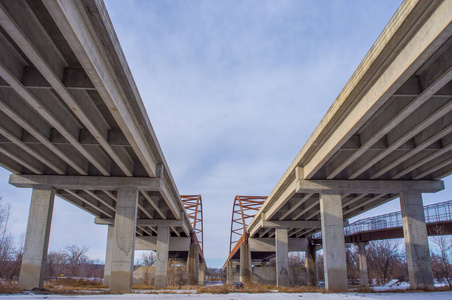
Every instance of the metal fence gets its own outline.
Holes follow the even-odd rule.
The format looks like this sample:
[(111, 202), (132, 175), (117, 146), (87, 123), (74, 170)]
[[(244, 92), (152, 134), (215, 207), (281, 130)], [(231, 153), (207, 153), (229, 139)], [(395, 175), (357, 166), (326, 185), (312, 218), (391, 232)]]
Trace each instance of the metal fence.
[[(344, 227), (344, 235), (350, 235), (362, 232), (386, 229), (398, 227), (402, 227), (402, 216), (401, 212), (395, 212), (373, 217), (372, 217), (356, 221)], [(425, 223), (435, 223), (439, 222), (452, 221), (452, 200), (435, 204), (424, 206)], [(321, 238), (321, 232), (318, 232), (311, 237), (315, 238)]]

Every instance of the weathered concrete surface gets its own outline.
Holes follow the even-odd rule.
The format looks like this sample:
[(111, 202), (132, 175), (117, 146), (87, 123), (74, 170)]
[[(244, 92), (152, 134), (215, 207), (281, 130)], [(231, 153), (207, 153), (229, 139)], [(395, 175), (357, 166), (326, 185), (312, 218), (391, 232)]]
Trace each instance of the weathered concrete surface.
[(433, 277), (429, 251), (427, 233), (421, 192), (413, 191), (409, 191), (400, 193), (400, 201), (404, 234), (406, 252), (410, 286), (412, 289), (433, 289)]
[(168, 271), (168, 252), (169, 246), (170, 228), (167, 226), (158, 226), (157, 247), (157, 257), (156, 261), (155, 282), (155, 287), (159, 288), (163, 288), (167, 287)]
[(126, 293), (130, 292), (132, 287), (133, 271), (134, 251), (136, 224), (138, 197), (138, 190), (134, 188), (119, 188), (117, 194), (117, 198), (114, 231), (114, 240), (112, 250), (111, 273), (109, 285), (110, 290), (114, 292), (119, 292)]
[(106, 254), (104, 272), (104, 284), (109, 287), (111, 272), (112, 252), (113, 245), (114, 241), (114, 228), (113, 224), (108, 226), (107, 241)]
[(197, 244), (191, 243), (193, 244), (190, 244), (187, 266), (188, 265), (187, 271), (190, 285), (198, 285), (199, 275), (199, 245)]
[(359, 264), (361, 280), (361, 285), (368, 286), (369, 284), (369, 280), (367, 263), (366, 252), (366, 246), (369, 242), (360, 242), (355, 244), (358, 246)]
[(343, 226), (342, 206), (341, 195), (322, 194), (320, 200), (320, 207), (322, 231), (322, 238), (324, 262), (325, 286), (326, 290), (338, 292), (348, 290), (345, 248), (345, 244)]
[(312, 286), (317, 286), (317, 281), (316, 260), (316, 254), (315, 245), (310, 245), (312, 244), (308, 243), (305, 255), (306, 278), (307, 285)]
[(288, 249), (288, 229), (276, 228), (275, 231), (276, 260), (276, 282), (278, 286), (289, 286), (289, 272)]
[(43, 282), (46, 265), (48, 248), (55, 193), (55, 189), (42, 189), (34, 188), (32, 194), (24, 250), (22, 263), (19, 280), (19, 286), (21, 289), (30, 290), (34, 288), (43, 288)]
[(252, 276), (251, 255), (248, 244), (242, 244), (240, 247), (240, 281), (244, 283), (244, 284), (248, 284), (251, 283), (252, 277)]

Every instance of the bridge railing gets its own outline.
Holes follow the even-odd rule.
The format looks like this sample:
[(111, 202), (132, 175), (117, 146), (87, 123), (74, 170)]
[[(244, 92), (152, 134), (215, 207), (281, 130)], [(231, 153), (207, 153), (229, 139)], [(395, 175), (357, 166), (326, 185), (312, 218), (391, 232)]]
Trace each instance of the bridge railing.
[[(386, 229), (400, 227), (402, 227), (402, 215), (400, 211), (359, 220), (343, 228), (346, 236), (362, 232)], [(434, 223), (452, 221), (452, 200), (435, 204), (424, 206), (425, 223)], [(311, 238), (317, 239), (321, 238), (321, 232), (317, 232)]]

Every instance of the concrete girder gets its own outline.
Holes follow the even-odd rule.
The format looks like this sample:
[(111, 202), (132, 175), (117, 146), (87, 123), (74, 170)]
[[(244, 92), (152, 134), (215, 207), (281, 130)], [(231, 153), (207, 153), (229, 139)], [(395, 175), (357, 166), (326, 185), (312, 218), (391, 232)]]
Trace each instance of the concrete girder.
[[(52, 62), (57, 61), (56, 57), (62, 58), (62, 56), (54, 45), (52, 41), (33, 14), (30, 9), (24, 9), (21, 14), (27, 13), (28, 22), (32, 22), (35, 29), (34, 38), (46, 41), (44, 44), (40, 43), (32, 44), (29, 38), (17, 22), (3, 10), (2, 13), (3, 20), (2, 25), (15, 42), (19, 46), (34, 65), (55, 91), (82, 123), (96, 139), (105, 151), (121, 169), (126, 176), (132, 176), (133, 172), (133, 163), (129, 155), (123, 150), (120, 157), (107, 142), (109, 126), (93, 102), (87, 99), (86, 91), (80, 90), (73, 90), (69, 92), (62, 82), (62, 76), (67, 65), (65, 61), (61, 60), (57, 66), (51, 66), (49, 61), (44, 57), (49, 52), (53, 52), (53, 56), (48, 58)], [(14, 88), (22, 95), (26, 88), (22, 85), (21, 89)], [(27, 6), (24, 2), (22, 6)], [(66, 117), (71, 114), (65, 114)], [(7, 82), (11, 85), (8, 79)]]
[[(21, 111), (19, 110), (13, 110), (3, 102), (3, 97), (0, 96), (0, 109), (3, 112), (13, 120), (38, 141), (71, 167), (75, 170), (81, 175), (88, 175), (87, 170), (87, 162), (79, 158), (77, 154), (73, 153), (66, 153), (69, 151), (64, 151), (54, 144), (49, 140), (50, 136), (50, 127), (46, 131), (49, 133), (47, 138), (45, 134), (41, 131), (36, 128), (41, 128), (41, 126), (33, 125), (30, 116), (30, 112), (27, 113), (27, 115), (20, 115)], [(38, 118), (34, 118), (33, 122), (40, 119)], [(1, 96), (2, 91), (0, 88), (0, 94)]]
[[(451, 10), (450, 4), (447, 1), (440, 4), (440, 8), (436, 9), (423, 26), (419, 28), (412, 38), (407, 44), (387, 67), (384, 73), (380, 76), (369, 90), (349, 113), (341, 123), (337, 125), (328, 140), (315, 153), (308, 162), (304, 163), (304, 169), (305, 179), (310, 179), (337, 151), (352, 135), (356, 133), (360, 126), (388, 101), (391, 96), (424, 64), (426, 58), (432, 56), (449, 37), (447, 29), (450, 20)], [(364, 152), (357, 151), (334, 171), (327, 175), (330, 180)], [(445, 84), (442, 83), (425, 92), (425, 96), (431, 96)], [(362, 151), (369, 148), (375, 142), (370, 142), (361, 146)], [(404, 113), (399, 121), (403, 120), (412, 110), (404, 111)], [(416, 106), (430, 97), (422, 98), (416, 104)], [(380, 134), (382, 138), (387, 131), (382, 130)], [(392, 127), (398, 125), (395, 122), (387, 125)]]
[[(78, 142), (78, 128), (76, 133), (72, 128), (70, 132), (60, 121), (68, 122), (71, 119), (61, 119), (61, 114), (59, 118), (62, 120), (55, 119), (59, 116), (57, 115), (53, 115), (48, 109), (49, 107), (45, 108), (41, 102), (28, 90), (0, 63), (0, 75), (25, 101), (29, 105), (44, 119), (61, 133), (71, 144), (75, 148), (104, 175), (109, 175), (110, 169), (105, 159), (102, 161), (98, 161), (99, 157), (96, 157)], [(54, 104), (58, 106), (59, 101), (57, 101), (55, 97), (48, 94), (50, 99), (54, 99)], [(50, 110), (55, 107), (50, 106)], [(36, 90), (35, 93), (39, 93)]]
[[(150, 177), (156, 177), (156, 166), (158, 162), (152, 152), (143, 132), (137, 123), (133, 113), (124, 97), (124, 92), (120, 88), (117, 77), (114, 73), (107, 57), (98, 47), (92, 47), (88, 48), (84, 45), (98, 45), (102, 43), (92, 32), (88, 25), (90, 21), (80, 22), (89, 18), (81, 4), (70, 1), (61, 2), (53, 1), (44, 1), (44, 4), (60, 30), (63, 34), (89, 77), (99, 93), (102, 99), (109, 109), (113, 116), (134, 150), (143, 166)], [(149, 126), (147, 129), (155, 141), (157, 141), (155, 134)], [(109, 20), (105, 20), (109, 24)]]
[(286, 212), (281, 216), (279, 217), (279, 221), (281, 221), (283, 220), (292, 213), (298, 208), (306, 202), (309, 198), (313, 196), (313, 193), (308, 193), (304, 195), (302, 199), (297, 202)]

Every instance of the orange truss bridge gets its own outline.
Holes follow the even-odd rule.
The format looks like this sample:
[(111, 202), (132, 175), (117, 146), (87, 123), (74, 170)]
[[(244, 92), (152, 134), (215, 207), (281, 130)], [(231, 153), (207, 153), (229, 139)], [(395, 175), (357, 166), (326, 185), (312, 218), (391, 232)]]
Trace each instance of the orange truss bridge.
[(241, 196), (237, 195), (234, 200), (231, 222), (230, 242), (229, 257), (230, 258), (236, 253), (242, 244), (247, 242), (247, 233), (246, 229), (250, 221), (258, 211), (264, 202), (267, 196)]
[(192, 236), (192, 240), (199, 245), (201, 258), (204, 260), (203, 249), (203, 219), (202, 204), (202, 200), (201, 195), (180, 195), (181, 199), (186, 210), (192, 226), (193, 227)]

